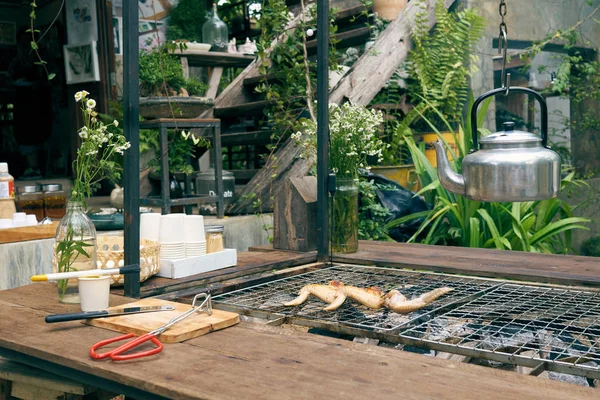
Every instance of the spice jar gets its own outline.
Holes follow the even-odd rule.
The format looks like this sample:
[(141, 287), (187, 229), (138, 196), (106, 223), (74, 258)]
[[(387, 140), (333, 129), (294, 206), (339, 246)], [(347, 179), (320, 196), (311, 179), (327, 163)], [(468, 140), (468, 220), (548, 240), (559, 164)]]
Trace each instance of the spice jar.
[(65, 192), (62, 188), (62, 184), (46, 184), (42, 186), (44, 204), (44, 208), (45, 216), (52, 219), (60, 219), (65, 216), (66, 212), (66, 206), (67, 200)]
[(223, 225), (205, 225), (206, 249), (206, 254), (222, 251), (224, 250), (224, 241), (223, 237), (224, 227)]
[(44, 197), (38, 185), (29, 185), (17, 187), (17, 198), (16, 205), (17, 211), (28, 214), (34, 214), (38, 221), (44, 219)]

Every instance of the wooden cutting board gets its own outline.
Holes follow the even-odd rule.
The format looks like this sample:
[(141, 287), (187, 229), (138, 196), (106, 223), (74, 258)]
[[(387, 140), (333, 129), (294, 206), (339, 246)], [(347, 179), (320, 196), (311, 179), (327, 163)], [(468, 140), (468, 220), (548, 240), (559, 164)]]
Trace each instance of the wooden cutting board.
[[(189, 310), (191, 305), (149, 298), (111, 308), (170, 305), (174, 306), (175, 310), (124, 315), (86, 320), (84, 323), (99, 327), (124, 333), (133, 333), (139, 336), (165, 325), (171, 319)], [(239, 315), (235, 313), (213, 309), (211, 317), (205, 313), (196, 313), (175, 324), (158, 337), (162, 343), (177, 343), (237, 324), (239, 320)]]
[(5, 229), (0, 229), (0, 244), (42, 239), (53, 238), (56, 236), (56, 231), (59, 221), (53, 221), (52, 224), (21, 227)]

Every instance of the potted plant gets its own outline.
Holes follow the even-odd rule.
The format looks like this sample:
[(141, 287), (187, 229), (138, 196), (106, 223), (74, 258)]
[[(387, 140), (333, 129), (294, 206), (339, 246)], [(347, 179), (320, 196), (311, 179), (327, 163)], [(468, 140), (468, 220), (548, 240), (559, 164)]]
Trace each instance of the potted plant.
[(140, 115), (145, 118), (195, 118), (207, 109), (213, 106), (214, 102), (210, 98), (200, 97), (207, 89), (207, 85), (193, 77), (185, 78), (178, 57), (169, 53), (168, 46), (154, 48), (150, 51), (141, 51), (139, 56), (140, 102)]
[[(347, 102), (340, 106), (332, 103), (329, 108), (330, 118), (329, 126), (330, 132), (330, 169), (336, 174), (336, 190), (331, 199), (330, 208), (332, 223), (331, 230), (331, 247), (334, 252), (347, 253), (357, 252), (358, 247), (358, 188), (359, 168), (369, 169), (368, 157), (372, 157), (381, 162), (384, 143), (378, 138), (378, 130), (383, 120), (381, 111), (371, 110)], [(316, 156), (316, 136), (317, 126), (313, 120), (302, 120), (300, 124), (300, 130), (291, 135), (303, 149), (303, 157), (314, 160)]]

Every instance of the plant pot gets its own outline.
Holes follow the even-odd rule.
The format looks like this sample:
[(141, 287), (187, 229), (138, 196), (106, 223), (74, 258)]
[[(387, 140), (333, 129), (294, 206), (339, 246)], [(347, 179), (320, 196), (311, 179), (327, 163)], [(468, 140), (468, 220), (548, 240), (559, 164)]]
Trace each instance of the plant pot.
[(166, 118), (197, 118), (201, 113), (210, 108), (214, 105), (214, 100), (204, 97), (176, 97), (140, 97), (140, 115), (145, 118), (151, 119)]
[(386, 166), (377, 166), (371, 167), (371, 172), (375, 174), (381, 175), (395, 182), (404, 188), (414, 192), (418, 191), (420, 188), (420, 184), (413, 164), (406, 164), (408, 165)]
[[(436, 151), (435, 150), (432, 143), (438, 140), (438, 135), (434, 132), (427, 133), (417, 133), (413, 134), (414, 141), (418, 145), (424, 143), (425, 148), (424, 152), (427, 158), (431, 165), (435, 168), (437, 167)], [(452, 151), (455, 155), (458, 155), (458, 147), (454, 138), (453, 134), (450, 132), (441, 132), (441, 134), (444, 139), (448, 144), (452, 152), (450, 150), (447, 150), (447, 155), (449, 160), (453, 160)]]
[(395, 19), (402, 10), (406, 7), (408, 0), (373, 0), (373, 12), (377, 13), (379, 17), (385, 20), (390, 21)]
[(352, 253), (357, 252), (358, 248), (358, 188), (354, 179), (348, 178), (338, 178), (336, 181), (336, 191), (331, 199), (330, 208), (330, 217), (333, 225), (330, 227), (331, 245), (331, 249), (333, 253)]

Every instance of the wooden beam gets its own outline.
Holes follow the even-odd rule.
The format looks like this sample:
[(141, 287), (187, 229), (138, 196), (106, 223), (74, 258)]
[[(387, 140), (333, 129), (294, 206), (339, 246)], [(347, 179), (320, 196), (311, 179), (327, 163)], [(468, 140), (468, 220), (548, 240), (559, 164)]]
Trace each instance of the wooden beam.
[[(365, 106), (370, 102), (398, 68), (406, 59), (410, 50), (411, 26), (416, 14), (422, 11), (416, 2), (411, 2), (407, 6), (377, 39), (369, 51), (365, 52), (348, 72), (332, 90), (330, 94), (330, 102), (339, 104), (349, 100), (356, 104)], [(434, 11), (436, 0), (425, 0), (425, 11), (429, 14), (427, 19), (429, 27), (433, 26), (435, 22)], [(445, 0), (445, 7), (449, 8), (456, 0)]]

